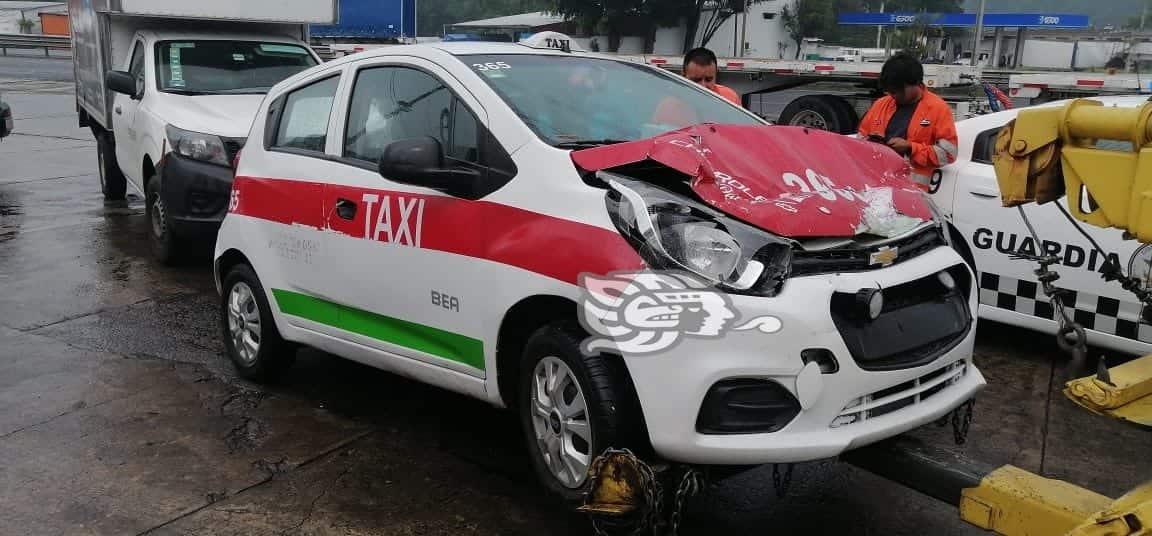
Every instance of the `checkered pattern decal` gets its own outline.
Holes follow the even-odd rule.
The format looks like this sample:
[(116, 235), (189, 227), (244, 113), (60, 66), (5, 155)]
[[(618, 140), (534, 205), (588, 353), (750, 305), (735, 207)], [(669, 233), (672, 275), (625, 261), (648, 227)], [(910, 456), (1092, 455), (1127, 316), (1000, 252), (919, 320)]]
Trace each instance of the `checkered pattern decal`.
[[(1152, 326), (1140, 322), (1140, 305), (1078, 291), (1068, 290), (1061, 300), (1071, 310), (1077, 323), (1088, 329), (1144, 342), (1152, 343)], [(1055, 321), (1055, 311), (1037, 282), (1021, 280), (989, 273), (980, 273), (980, 303), (986, 305)]]

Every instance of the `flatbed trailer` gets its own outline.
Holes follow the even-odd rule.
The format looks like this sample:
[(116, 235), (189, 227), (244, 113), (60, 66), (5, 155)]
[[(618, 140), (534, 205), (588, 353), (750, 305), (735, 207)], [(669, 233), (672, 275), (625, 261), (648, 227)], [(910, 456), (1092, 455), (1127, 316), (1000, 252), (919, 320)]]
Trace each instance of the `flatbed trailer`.
[[(876, 99), (883, 95), (877, 84), (884, 63), (741, 58), (718, 58), (719, 82), (733, 89), (742, 96), (744, 106), (768, 120), (783, 124), (809, 126), (846, 134), (856, 132), (860, 119)], [(960, 120), (993, 111), (980, 83), (981, 70), (975, 67), (937, 64), (925, 64), (925, 85), (951, 104), (955, 120)], [(682, 70), (682, 58), (677, 56), (608, 54), (612, 56), (677, 72)], [(808, 86), (812, 87), (803, 94), (790, 96), (781, 110), (778, 99), (772, 107), (772, 99), (764, 96)]]
[(1146, 93), (1152, 96), (1152, 73), (1146, 74), (1131, 73), (1117, 74), (1070, 72), (1024, 72), (1009, 74), (1008, 79), (1008, 96), (1024, 106), (1038, 104), (1051, 101), (1102, 95), (1129, 95)]

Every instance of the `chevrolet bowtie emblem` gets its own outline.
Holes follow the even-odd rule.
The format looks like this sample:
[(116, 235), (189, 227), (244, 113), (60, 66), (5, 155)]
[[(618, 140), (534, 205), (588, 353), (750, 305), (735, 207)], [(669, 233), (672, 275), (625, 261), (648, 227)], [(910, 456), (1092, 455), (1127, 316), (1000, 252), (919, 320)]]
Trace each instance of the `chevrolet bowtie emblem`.
[(898, 257), (898, 248), (885, 246), (872, 253), (869, 258), (869, 264), (874, 265), (887, 266), (893, 263)]

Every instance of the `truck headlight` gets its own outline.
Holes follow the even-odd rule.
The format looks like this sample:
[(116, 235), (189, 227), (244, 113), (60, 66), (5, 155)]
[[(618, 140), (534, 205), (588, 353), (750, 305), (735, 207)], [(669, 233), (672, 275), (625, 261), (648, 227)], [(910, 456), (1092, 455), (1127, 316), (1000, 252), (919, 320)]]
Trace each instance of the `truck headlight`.
[(179, 155), (191, 159), (226, 166), (230, 165), (223, 142), (219, 136), (184, 130), (168, 125), (166, 130), (168, 139), (173, 152)]
[(598, 175), (608, 181), (610, 188), (606, 203), (611, 218), (618, 229), (638, 251), (650, 268), (686, 271), (729, 293), (774, 296), (790, 273), (793, 242), (736, 220), (695, 200), (652, 185), (607, 172)]

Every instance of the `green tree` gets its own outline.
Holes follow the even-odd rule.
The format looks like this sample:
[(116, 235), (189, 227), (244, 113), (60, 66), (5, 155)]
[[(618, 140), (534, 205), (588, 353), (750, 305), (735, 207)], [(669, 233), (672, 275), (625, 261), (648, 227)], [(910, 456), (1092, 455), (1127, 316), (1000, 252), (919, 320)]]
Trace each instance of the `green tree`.
[(832, 0), (796, 0), (793, 6), (785, 5), (781, 11), (781, 17), (789, 36), (796, 45), (795, 57), (799, 58), (804, 38), (823, 34), (823, 30), (835, 25), (835, 15)]
[(19, 29), (21, 33), (30, 33), (34, 26), (34, 22), (24, 17), (23, 13), (21, 13), (21, 18), (17, 22)]

